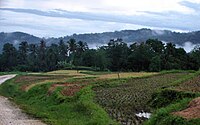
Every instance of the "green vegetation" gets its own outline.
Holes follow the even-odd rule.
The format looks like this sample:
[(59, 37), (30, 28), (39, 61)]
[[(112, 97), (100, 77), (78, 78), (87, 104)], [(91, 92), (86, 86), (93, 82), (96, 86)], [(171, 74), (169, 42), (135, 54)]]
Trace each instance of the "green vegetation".
[(7, 43), (4, 45), (2, 54), (0, 54), (0, 71), (30, 71), (34, 72), (51, 71), (61, 69), (87, 70), (96, 71), (115, 71), (119, 72), (126, 71), (126, 72), (133, 71), (145, 71), (158, 72), (164, 70), (170, 70), (174, 69), (183, 70), (198, 70), (200, 67), (200, 47), (196, 47), (192, 52), (188, 53), (182, 48), (177, 48), (173, 43), (168, 43), (165, 45), (160, 41), (156, 39), (150, 39), (145, 42), (139, 43), (141, 44), (134, 43), (129, 46), (123, 40), (119, 38), (120, 39), (111, 39), (108, 44), (100, 47), (96, 49), (89, 49), (87, 43), (80, 41), (77, 42), (75, 39), (71, 39), (65, 43), (61, 38), (59, 44), (52, 44), (49, 46), (47, 46), (45, 41), (41, 40), (39, 45), (35, 44), (29, 44), (25, 41), (23, 41), (19, 44), (19, 48), (14, 48), (13, 44)]
[(93, 94), (90, 87), (87, 87), (81, 90), (76, 96), (67, 98), (60, 94), (59, 89), (53, 92), (51, 96), (47, 96), (48, 87), (48, 83), (47, 85), (44, 85), (36, 86), (26, 93), (17, 98), (17, 103), (21, 104), (28, 112), (29, 113), (39, 118), (43, 118), (45, 122), (50, 123), (48, 124), (63, 125), (79, 125), (92, 124), (90, 125), (97, 124), (102, 125), (109, 124), (113, 124), (115, 123), (111, 120), (109, 118), (105, 111), (93, 102)]
[(171, 103), (175, 103), (179, 101), (184, 99), (185, 98), (193, 98), (198, 97), (198, 94), (188, 92), (184, 92), (168, 89), (163, 89), (163, 90), (156, 92), (153, 94), (151, 99), (150, 106), (157, 109), (158, 108), (166, 107), (167, 106), (171, 104)]

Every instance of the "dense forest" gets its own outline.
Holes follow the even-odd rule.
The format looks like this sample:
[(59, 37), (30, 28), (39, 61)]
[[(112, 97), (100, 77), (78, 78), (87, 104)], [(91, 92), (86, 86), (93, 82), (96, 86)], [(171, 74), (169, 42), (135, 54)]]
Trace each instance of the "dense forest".
[(198, 70), (200, 66), (200, 47), (198, 46), (193, 49), (190, 53), (186, 53), (186, 51), (182, 48), (176, 48), (175, 44), (169, 43), (165, 44), (157, 39), (149, 39), (145, 42), (139, 43), (135, 43), (128, 45), (120, 39), (111, 39), (107, 45), (99, 47), (96, 49), (90, 49), (86, 42), (79, 41), (77, 42), (74, 38), (67, 41), (60, 40), (59, 44), (51, 44), (50, 46), (46, 46), (46, 42), (42, 39), (39, 44), (30, 44), (26, 41), (21, 42), (18, 48), (14, 48), (13, 44), (8, 43), (4, 44), (2, 54), (0, 54), (0, 71), (32, 71), (36, 72), (41, 71), (50, 71), (58, 69), (80, 69), (89, 68), (93, 70), (99, 70), (122, 71), (157, 71), (174, 69), (193, 70)]

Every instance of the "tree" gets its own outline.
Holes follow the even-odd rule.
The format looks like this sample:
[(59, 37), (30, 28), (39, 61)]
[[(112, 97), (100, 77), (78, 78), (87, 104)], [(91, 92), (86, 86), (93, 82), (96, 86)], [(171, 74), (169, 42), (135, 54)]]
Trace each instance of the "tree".
[(167, 45), (165, 47), (164, 53), (161, 58), (162, 58), (162, 69), (170, 70), (171, 69), (187, 69), (187, 55), (186, 51), (182, 48), (176, 48), (176, 46), (175, 45), (171, 43), (167, 43)]
[(86, 42), (79, 41), (76, 46), (76, 49), (78, 53), (82, 53), (88, 49), (88, 46)]
[(92, 49), (88, 49), (90, 50), (87, 50), (83, 53), (82, 58), (82, 63), (84, 66), (91, 67), (95, 67), (95, 58), (96, 50)]
[(3, 71), (8, 71), (13, 70), (14, 67), (18, 65), (17, 62), (17, 52), (16, 48), (12, 45), (14, 44), (7, 43), (5, 45), (4, 43), (2, 56), (1, 58), (2, 62), (2, 66), (1, 66)]
[(200, 46), (198, 45), (196, 46), (195, 47), (189, 54), (190, 59), (194, 61), (195, 63), (196, 61), (195, 65), (196, 63), (196, 66), (193, 64), (194, 67), (199, 67), (195, 69), (199, 69), (200, 67)]
[(27, 66), (28, 60), (28, 49), (29, 47), (27, 42), (25, 41), (24, 41), (19, 44), (18, 55), (18, 62), (19, 66), (18, 64), (18, 70), (23, 71), (27, 71), (28, 69), (28, 64)]
[(58, 53), (58, 45), (54, 44), (51, 44), (51, 46), (47, 48), (46, 53), (46, 62), (48, 70), (49, 71), (55, 70), (57, 67), (56, 67), (58, 63), (59, 59), (57, 55), (58, 55), (59, 51)]
[(152, 48), (150, 49), (154, 51), (152, 52), (155, 52), (157, 54), (162, 54), (164, 50), (164, 44), (160, 41), (157, 39), (148, 39), (146, 42), (146, 44), (150, 46)]
[[(59, 56), (59, 61), (66, 61), (67, 60), (68, 52), (68, 46), (64, 43), (65, 42), (61, 39), (59, 43), (59, 47), (58, 51), (59, 49), (58, 58)], [(55, 46), (55, 45), (54, 44), (54, 46)], [(54, 47), (54, 49), (55, 49), (55, 48)]]
[(174, 56), (175, 54), (175, 49), (176, 51), (175, 44), (169, 43), (167, 43), (165, 47), (165, 52), (163, 52), (167, 55), (171, 55)]
[(161, 59), (159, 55), (155, 56), (151, 59), (151, 62), (149, 66), (149, 71), (151, 71), (156, 72), (154, 71), (158, 72), (161, 71)]
[(176, 62), (179, 66), (180, 69), (184, 70), (188, 69), (187, 68), (188, 59), (187, 61), (188, 57), (188, 56), (186, 52), (183, 48), (176, 48), (175, 53)]
[(121, 70), (125, 70), (129, 67), (127, 67), (128, 52), (128, 48), (127, 44), (122, 41), (122, 39), (118, 39), (116, 40), (110, 40), (110, 42), (108, 44), (107, 52), (109, 60), (110, 60), (109, 67), (110, 69), (114, 71), (118, 71), (118, 78), (120, 77), (119, 73)]
[(133, 70), (134, 71), (147, 71), (149, 68), (149, 66), (151, 62), (151, 60), (154, 55), (154, 53), (150, 46), (144, 43), (138, 44), (138, 45), (134, 43), (135, 44), (130, 45), (130, 53), (128, 59), (129, 64), (129, 68)]
[(35, 71), (33, 72), (39, 71), (39, 66), (38, 61), (39, 63), (38, 54), (38, 50), (39, 52), (38, 47), (36, 44), (30, 44), (29, 47), (28, 63), (28, 66), (30, 71)]
[(3, 71), (5, 67), (3, 65), (3, 57), (1, 53), (0, 56), (0, 71)]
[(169, 43), (167, 43), (165, 47), (164, 53), (165, 54), (161, 55), (162, 63), (162, 69), (168, 70), (173, 69), (174, 69), (178, 68), (178, 64), (176, 62), (175, 57), (176, 47), (175, 49), (175, 44)]
[(83, 65), (82, 62), (82, 56), (84, 52), (88, 49), (88, 47), (87, 43), (80, 41), (79, 41), (76, 46), (76, 52), (74, 54), (74, 59), (73, 63), (75, 66), (82, 65)]
[(95, 66), (97, 67), (102, 71), (106, 69), (107, 69), (108, 65), (108, 58), (106, 56), (106, 51), (103, 49), (99, 49), (101, 48), (97, 49), (95, 57)]
[(74, 62), (74, 53), (75, 55), (77, 45), (76, 44), (76, 40), (75, 39), (71, 39), (68, 41), (69, 51), (70, 64), (73, 64)]
[(76, 40), (75, 39), (71, 39), (68, 41), (69, 49), (70, 54), (74, 53), (76, 50), (77, 45), (76, 44)]
[(46, 71), (47, 70), (46, 57), (46, 43), (43, 39), (42, 41), (41, 39), (39, 48), (38, 52), (38, 56), (39, 70), (42, 71)]
[(107, 45), (99, 47), (98, 49), (89, 49), (87, 43), (80, 41), (76, 43), (76, 39), (71, 39), (65, 44), (63, 40), (60, 40), (59, 44), (51, 44), (50, 46), (46, 46), (45, 40), (41, 40), (39, 45), (33, 44), (28, 45), (26, 41), (20, 43), (18, 51), (16, 49), (12, 44), (8, 43), (4, 44), (3, 52), (0, 56), (0, 71), (9, 71), (13, 70), (28, 71), (49, 71), (59, 69), (57, 68), (84, 66), (91, 67), (95, 67), (96, 70), (103, 70), (108, 69), (114, 71), (118, 71), (118, 77), (120, 71), (157, 71), (175, 69), (181, 69), (185, 70), (187, 69), (198, 70), (200, 66), (200, 47), (196, 46), (192, 52), (188, 53), (182, 48), (177, 48), (173, 43), (168, 43), (164, 46), (162, 42), (156, 39), (149, 39), (145, 42), (140, 43), (133, 43), (128, 47), (126, 43), (124, 43), (122, 39), (118, 38), (119, 39), (111, 39)]

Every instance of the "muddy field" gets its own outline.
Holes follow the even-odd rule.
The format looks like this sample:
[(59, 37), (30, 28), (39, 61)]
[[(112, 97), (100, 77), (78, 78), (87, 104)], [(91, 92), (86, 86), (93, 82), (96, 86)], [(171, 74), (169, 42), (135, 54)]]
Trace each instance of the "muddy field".
[(151, 111), (148, 105), (148, 101), (150, 100), (151, 96), (156, 90), (166, 86), (167, 85), (176, 80), (187, 75), (187, 73), (176, 73), (174, 74), (170, 74), (158, 75), (147, 78), (131, 79), (120, 85), (112, 87), (98, 87), (94, 89), (96, 93), (96, 100), (101, 106), (105, 108), (105, 109), (113, 119), (115, 119), (120, 122), (124, 125), (138, 125), (142, 123), (145, 119), (146, 118), (141, 118), (137, 116), (136, 117), (136, 113), (145, 112), (149, 112)]

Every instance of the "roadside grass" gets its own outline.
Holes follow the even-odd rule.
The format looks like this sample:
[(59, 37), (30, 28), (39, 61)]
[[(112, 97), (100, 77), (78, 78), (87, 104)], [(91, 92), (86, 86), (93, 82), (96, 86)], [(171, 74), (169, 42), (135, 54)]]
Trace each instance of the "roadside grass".
[(27, 112), (28, 113), (33, 115), (44, 120), (46, 123), (56, 125), (85, 125), (87, 124), (92, 125), (96, 124), (100, 125), (113, 124), (117, 124), (117, 123), (111, 120), (106, 112), (99, 106), (93, 102), (93, 98), (94, 94), (91, 89), (91, 85), (84, 88), (74, 96), (72, 97), (64, 97), (64, 96), (60, 94), (60, 90), (58, 87), (49, 97), (47, 94), (48, 89), (50, 84), (42, 84), (44, 85), (39, 85), (34, 87), (26, 93), (23, 93), (20, 97), (16, 98), (16, 102), (22, 106)]
[(15, 80), (15, 78), (5, 81), (2, 85), (1, 83), (0, 90), (0, 95), (1, 95), (5, 96), (9, 98), (13, 98), (19, 96), (21, 92), (19, 90), (20, 86), (16, 84), (15, 85), (13, 84)]

